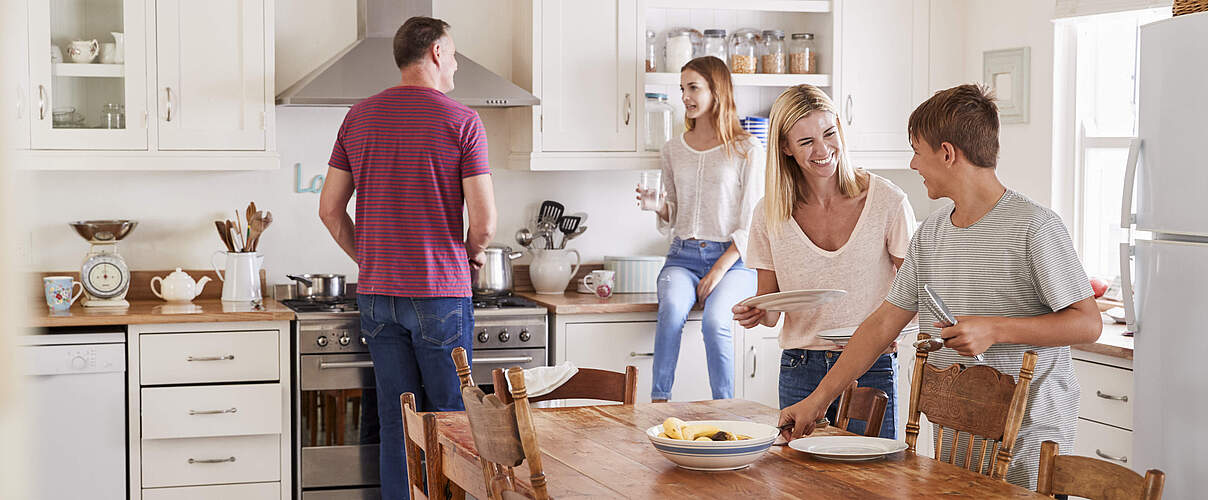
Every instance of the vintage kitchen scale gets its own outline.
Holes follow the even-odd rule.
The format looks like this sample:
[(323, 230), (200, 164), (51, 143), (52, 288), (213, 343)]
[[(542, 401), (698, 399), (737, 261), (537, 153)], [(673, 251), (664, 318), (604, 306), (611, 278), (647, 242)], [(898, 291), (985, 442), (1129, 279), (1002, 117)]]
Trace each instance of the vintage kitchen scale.
[(129, 303), (125, 299), (130, 283), (130, 271), (125, 261), (117, 252), (116, 242), (122, 239), (131, 232), (138, 222), (128, 220), (73, 221), (70, 226), (82, 237), (91, 243), (91, 247), (80, 269), (80, 280), (86, 293), (83, 302), (85, 307), (128, 307)]

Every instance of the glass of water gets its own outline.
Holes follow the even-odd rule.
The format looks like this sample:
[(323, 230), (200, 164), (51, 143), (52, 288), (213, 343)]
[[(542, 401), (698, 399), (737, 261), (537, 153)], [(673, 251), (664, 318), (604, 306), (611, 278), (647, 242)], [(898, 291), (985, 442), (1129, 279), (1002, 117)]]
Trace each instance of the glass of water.
[(653, 211), (658, 211), (662, 208), (663, 196), (661, 182), (661, 171), (642, 171), (639, 187), (640, 201), (639, 205), (642, 210)]

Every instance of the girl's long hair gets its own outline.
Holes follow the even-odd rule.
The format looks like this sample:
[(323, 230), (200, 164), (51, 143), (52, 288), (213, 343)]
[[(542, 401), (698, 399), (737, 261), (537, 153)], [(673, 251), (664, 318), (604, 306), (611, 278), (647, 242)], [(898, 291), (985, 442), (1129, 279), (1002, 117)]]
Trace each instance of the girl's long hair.
[(834, 114), (841, 147), (836, 153), (838, 183), (841, 193), (848, 197), (858, 196), (867, 186), (869, 177), (853, 168), (846, 154), (846, 140), (838, 111), (827, 94), (814, 86), (803, 84), (788, 88), (781, 94), (772, 106), (770, 118), (764, 204), (765, 218), (769, 228), (778, 228), (780, 222), (790, 219), (796, 203), (805, 203), (806, 177), (793, 157), (784, 153), (788, 132), (797, 122), (811, 112), (822, 111)]
[[(713, 120), (713, 125), (728, 153), (736, 152), (736, 144), (749, 138), (751, 135), (743, 129), (738, 119), (734, 97), (733, 85), (730, 72), (725, 62), (712, 55), (693, 59), (683, 66), (682, 71), (691, 70), (701, 75), (709, 87), (713, 97), (712, 107), (709, 111), (709, 118)], [(696, 119), (685, 117), (685, 127), (688, 132), (696, 127)]]

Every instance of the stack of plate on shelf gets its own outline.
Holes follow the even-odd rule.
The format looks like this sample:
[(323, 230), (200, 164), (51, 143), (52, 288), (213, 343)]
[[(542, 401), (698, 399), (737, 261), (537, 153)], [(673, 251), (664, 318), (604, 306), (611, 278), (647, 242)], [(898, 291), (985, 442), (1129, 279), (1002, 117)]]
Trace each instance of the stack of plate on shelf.
[(741, 127), (760, 141), (766, 149), (768, 131), (769, 119), (765, 117), (753, 116), (744, 116), (739, 119)]

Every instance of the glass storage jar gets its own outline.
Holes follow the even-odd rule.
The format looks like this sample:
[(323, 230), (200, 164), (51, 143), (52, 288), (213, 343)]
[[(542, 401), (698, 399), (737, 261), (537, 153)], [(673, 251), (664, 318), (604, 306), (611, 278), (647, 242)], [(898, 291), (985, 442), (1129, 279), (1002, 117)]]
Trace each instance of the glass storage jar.
[(789, 45), (789, 72), (796, 74), (813, 74), (818, 72), (817, 61), (817, 53), (813, 33), (793, 33)]
[(741, 30), (732, 35), (730, 46), (730, 68), (732, 73), (739, 74), (750, 74), (755, 73), (757, 62), (757, 52), (758, 34), (750, 30)]
[(645, 62), (645, 72), (656, 72), (656, 40), (657, 36), (655, 32), (651, 30), (646, 30)]
[(704, 31), (704, 51), (702, 56), (712, 56), (720, 59), (723, 63), (727, 61), (727, 47), (726, 38), (727, 32), (723, 29), (708, 29)]
[(763, 32), (764, 40), (761, 49), (760, 71), (763, 73), (776, 74), (782, 74), (786, 72), (787, 61), (784, 43), (784, 32), (779, 30), (768, 30)]
[(673, 28), (668, 30), (665, 36), (664, 58), (665, 64), (664, 71), (677, 73), (698, 53), (701, 42), (701, 34), (695, 30), (688, 28)]
[(667, 95), (662, 93), (645, 93), (646, 101), (645, 106), (646, 118), (645, 151), (661, 151), (662, 147), (672, 138), (674, 111), (673, 107), (669, 104)]

